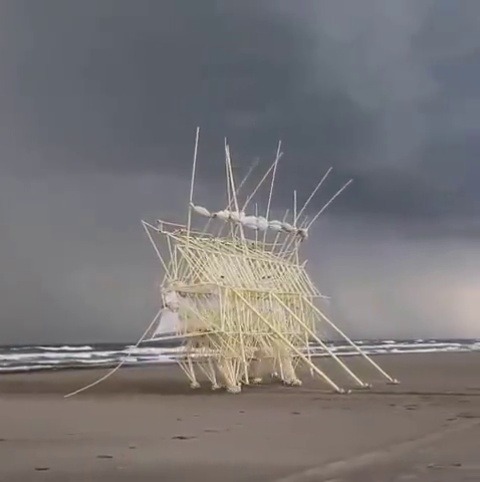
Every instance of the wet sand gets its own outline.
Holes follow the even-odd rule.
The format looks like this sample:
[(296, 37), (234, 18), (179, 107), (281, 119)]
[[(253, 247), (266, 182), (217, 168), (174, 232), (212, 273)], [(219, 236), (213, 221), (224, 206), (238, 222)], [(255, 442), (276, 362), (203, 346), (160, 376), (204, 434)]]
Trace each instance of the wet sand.
[[(0, 381), (0, 482), (49, 481), (213, 481), (390, 481), (401, 480), (444, 481), (480, 480), (480, 353), (439, 354), (394, 355), (374, 358), (402, 383), (396, 386), (387, 385), (375, 374), (373, 389), (344, 395), (333, 394), (318, 380), (305, 375), (303, 388), (290, 388), (275, 384), (246, 388), (240, 395), (212, 392), (207, 388), (192, 392), (176, 366), (123, 369), (98, 387), (67, 400), (62, 395), (93, 381), (105, 371), (84, 370), (1, 376)], [(347, 359), (352, 367), (361, 366), (358, 359)], [(328, 369), (330, 361), (321, 359), (320, 364)]]

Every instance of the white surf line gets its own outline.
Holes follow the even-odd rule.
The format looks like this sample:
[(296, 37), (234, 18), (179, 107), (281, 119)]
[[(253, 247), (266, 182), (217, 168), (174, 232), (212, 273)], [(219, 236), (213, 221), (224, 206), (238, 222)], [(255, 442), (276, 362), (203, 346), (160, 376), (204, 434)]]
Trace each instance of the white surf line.
[(391, 445), (386, 448), (369, 452), (346, 459), (335, 461), (321, 466), (308, 469), (276, 480), (276, 482), (318, 482), (326, 478), (336, 477), (342, 475), (346, 475), (354, 470), (365, 468), (374, 463), (382, 464), (398, 458), (403, 455), (442, 439), (454, 433), (466, 430), (480, 425), (479, 421), (474, 419), (459, 422), (446, 429), (444, 427), (414, 440), (409, 440)]

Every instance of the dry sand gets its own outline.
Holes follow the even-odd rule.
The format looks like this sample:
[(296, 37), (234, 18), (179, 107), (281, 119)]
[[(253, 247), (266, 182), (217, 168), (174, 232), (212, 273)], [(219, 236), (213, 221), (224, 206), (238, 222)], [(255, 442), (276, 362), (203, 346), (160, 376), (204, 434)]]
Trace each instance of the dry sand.
[(304, 377), (305, 383), (302, 388), (289, 388), (273, 384), (245, 389), (239, 396), (203, 390), (190, 392), (178, 369), (170, 366), (124, 369), (103, 384), (66, 401), (61, 395), (92, 381), (104, 371), (88, 370), (0, 376), (0, 482), (127, 481), (299, 481), (454, 481), (480, 480), (480, 353), (448, 354), (394, 355), (375, 358), (402, 383), (396, 387), (378, 381), (372, 390), (343, 395), (330, 394), (319, 381)]

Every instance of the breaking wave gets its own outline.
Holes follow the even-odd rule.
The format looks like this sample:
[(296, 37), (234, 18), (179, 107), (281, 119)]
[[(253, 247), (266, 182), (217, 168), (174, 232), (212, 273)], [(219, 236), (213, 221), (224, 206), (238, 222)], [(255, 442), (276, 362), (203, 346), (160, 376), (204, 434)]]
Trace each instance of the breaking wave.
[[(11, 373), (78, 368), (110, 367), (115, 365), (127, 356), (126, 366), (168, 363), (172, 363), (182, 350), (179, 346), (167, 346), (156, 343), (149, 343), (136, 348), (129, 344), (58, 345), (0, 346), (0, 373)], [(480, 351), (480, 339), (460, 340), (434, 340), (418, 339), (416, 340), (359, 340), (355, 342), (368, 354), (392, 354), (454, 352), (467, 352)], [(343, 356), (352, 356), (358, 354), (349, 344), (332, 342), (326, 344), (335, 354)], [(319, 346), (312, 345), (313, 353), (317, 356), (326, 356), (325, 351)]]

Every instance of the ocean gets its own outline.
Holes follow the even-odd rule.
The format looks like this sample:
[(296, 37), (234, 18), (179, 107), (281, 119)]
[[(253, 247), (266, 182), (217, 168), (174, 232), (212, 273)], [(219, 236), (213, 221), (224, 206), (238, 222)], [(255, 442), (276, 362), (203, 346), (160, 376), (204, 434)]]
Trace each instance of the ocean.
[[(125, 366), (171, 363), (175, 361), (175, 357), (181, 352), (182, 348), (174, 345), (160, 345), (153, 343), (146, 343), (137, 348), (130, 344), (96, 344), (74, 345), (30, 345), (0, 346), (0, 374), (80, 368), (113, 367), (127, 356)], [(419, 339), (415, 340), (359, 340), (355, 341), (368, 355), (389, 354), (447, 352), (465, 352), (480, 351), (480, 339), (452, 340)], [(331, 342), (327, 344), (333, 352), (343, 356), (352, 356), (357, 354), (352, 347), (344, 343)], [(316, 356), (323, 356), (324, 352), (321, 347), (312, 345)]]

